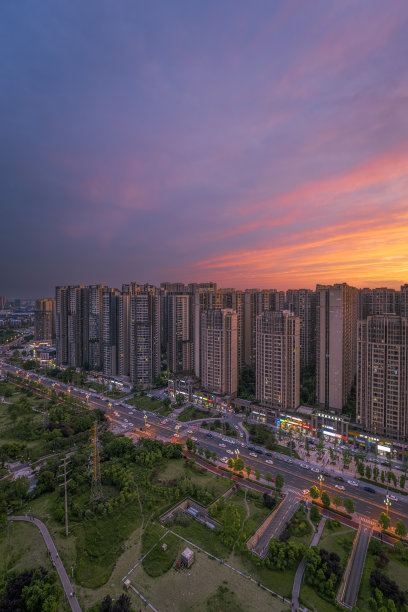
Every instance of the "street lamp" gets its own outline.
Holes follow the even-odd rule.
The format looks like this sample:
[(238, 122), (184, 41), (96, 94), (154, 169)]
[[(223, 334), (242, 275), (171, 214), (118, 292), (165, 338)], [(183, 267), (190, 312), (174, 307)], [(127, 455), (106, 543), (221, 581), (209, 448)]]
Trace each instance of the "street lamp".
[(319, 474), (318, 478), (320, 487), (320, 495), (321, 493), (322, 482), (324, 481), (324, 478), (322, 474)]
[(147, 416), (146, 412), (145, 411), (143, 414), (145, 426), (146, 428)]
[(391, 507), (391, 502), (388, 496), (387, 496), (385, 500), (384, 499), (384, 503), (386, 506), (386, 511), (388, 517), (389, 507), (390, 505)]
[(236, 456), (237, 461), (239, 457), (239, 450), (238, 448), (235, 450)]

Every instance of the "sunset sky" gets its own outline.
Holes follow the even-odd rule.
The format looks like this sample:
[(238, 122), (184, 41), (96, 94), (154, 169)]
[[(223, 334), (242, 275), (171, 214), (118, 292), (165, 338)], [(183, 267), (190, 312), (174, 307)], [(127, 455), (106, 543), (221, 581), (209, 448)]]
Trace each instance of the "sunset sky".
[(1, 240), (0, 294), (12, 297), (52, 296), (56, 284), (103, 283), (120, 287), (122, 282), (215, 281), (221, 286), (276, 288), (314, 287), (316, 283), (348, 282), (358, 287), (397, 286), (408, 281), (408, 5), (407, 0), (318, 0), (306, 1), (172, 0), (143, 2), (135, 0), (2, 0), (0, 7), (0, 164)]

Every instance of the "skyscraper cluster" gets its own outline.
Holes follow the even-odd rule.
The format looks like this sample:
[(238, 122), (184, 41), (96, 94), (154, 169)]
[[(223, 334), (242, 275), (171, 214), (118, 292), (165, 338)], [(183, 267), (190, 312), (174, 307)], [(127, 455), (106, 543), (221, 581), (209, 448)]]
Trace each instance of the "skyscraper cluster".
[[(401, 286), (401, 292), (386, 288), (358, 289), (345, 284), (317, 285), (316, 289), (290, 289), (286, 293), (273, 289), (218, 289), (216, 283), (162, 283), (159, 287), (129, 283), (120, 290), (101, 285), (56, 287), (56, 322), (57, 360), (61, 364), (102, 370), (105, 375), (127, 377), (135, 385), (145, 387), (160, 375), (162, 359), (166, 361), (168, 370), (175, 375), (194, 375), (203, 389), (212, 393), (237, 395), (239, 377), (246, 368), (254, 369), (256, 382), (256, 398), (262, 406), (294, 411), (300, 404), (300, 368), (308, 368), (316, 372), (316, 402), (322, 409), (341, 412), (348, 400), (353, 386), (357, 380), (357, 419), (367, 430), (394, 436), (407, 434), (407, 339), (408, 285)], [(45, 327), (46, 315), (40, 315), (50, 300), (38, 300), (38, 329)]]

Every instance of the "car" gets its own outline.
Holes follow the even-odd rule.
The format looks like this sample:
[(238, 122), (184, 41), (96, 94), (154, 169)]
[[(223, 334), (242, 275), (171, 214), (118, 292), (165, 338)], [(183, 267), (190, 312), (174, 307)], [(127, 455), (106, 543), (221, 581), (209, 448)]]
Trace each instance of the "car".
[(373, 494), (376, 492), (373, 488), (368, 486), (364, 486), (363, 488), (365, 492), (366, 491)]
[(344, 478), (341, 476), (335, 476), (335, 480), (336, 480), (340, 482), (345, 482)]
[(311, 471), (315, 473), (319, 473), (319, 469), (316, 467), (311, 467)]
[(192, 436), (191, 439), (192, 441), (196, 442), (197, 440), (197, 438)]
[(190, 429), (186, 432), (189, 434), (192, 434), (193, 432), (194, 431)]
[(306, 464), (305, 463), (301, 463), (299, 467), (303, 469), (308, 469)]
[(249, 455), (253, 457), (257, 458), (257, 454), (253, 452), (250, 452)]
[(220, 446), (218, 447), (225, 448), (226, 446), (226, 445), (222, 443), (218, 445)]
[(335, 487), (337, 489), (343, 491), (345, 490), (345, 487), (342, 485), (340, 485), (336, 484)]
[(206, 434), (207, 437), (212, 438), (213, 436), (213, 434), (209, 432), (209, 433)]
[(128, 423), (128, 419), (124, 419), (125, 422)]
[(229, 449), (228, 449), (225, 451), (229, 454), (233, 455), (233, 451)]
[(398, 500), (398, 498), (393, 494), (388, 494), (388, 498), (393, 501), (397, 502)]
[(352, 486), (356, 486), (354, 487), (358, 486), (358, 482), (354, 480), (348, 480), (347, 483)]
[(228, 462), (228, 458), (226, 457), (222, 457), (220, 460), (221, 462), (226, 463)]
[(286, 462), (290, 464), (293, 464), (293, 461), (289, 458), (285, 460), (287, 461)]
[(273, 461), (269, 459), (268, 458), (265, 462), (268, 464), (269, 464), (273, 465)]
[(310, 490), (309, 489), (305, 489), (302, 491), (303, 495), (307, 495), (310, 494)]
[(322, 473), (325, 477), (329, 477), (330, 479), (331, 475), (331, 474), (326, 471), (323, 471)]

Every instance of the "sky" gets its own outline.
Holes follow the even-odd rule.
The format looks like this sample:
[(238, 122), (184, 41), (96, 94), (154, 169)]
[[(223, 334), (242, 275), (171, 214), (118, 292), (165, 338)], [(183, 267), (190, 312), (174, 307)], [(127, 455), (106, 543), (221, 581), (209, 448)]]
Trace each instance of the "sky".
[(131, 0), (1, 0), (0, 13), (0, 294), (12, 297), (53, 296), (55, 285), (101, 283), (120, 288), (122, 282), (217, 282), (219, 286), (242, 288), (313, 288), (316, 283), (348, 282), (359, 287), (398, 286), (408, 281), (408, 2), (404, 0), (300, 0), (207, 0), (139, 1)]

